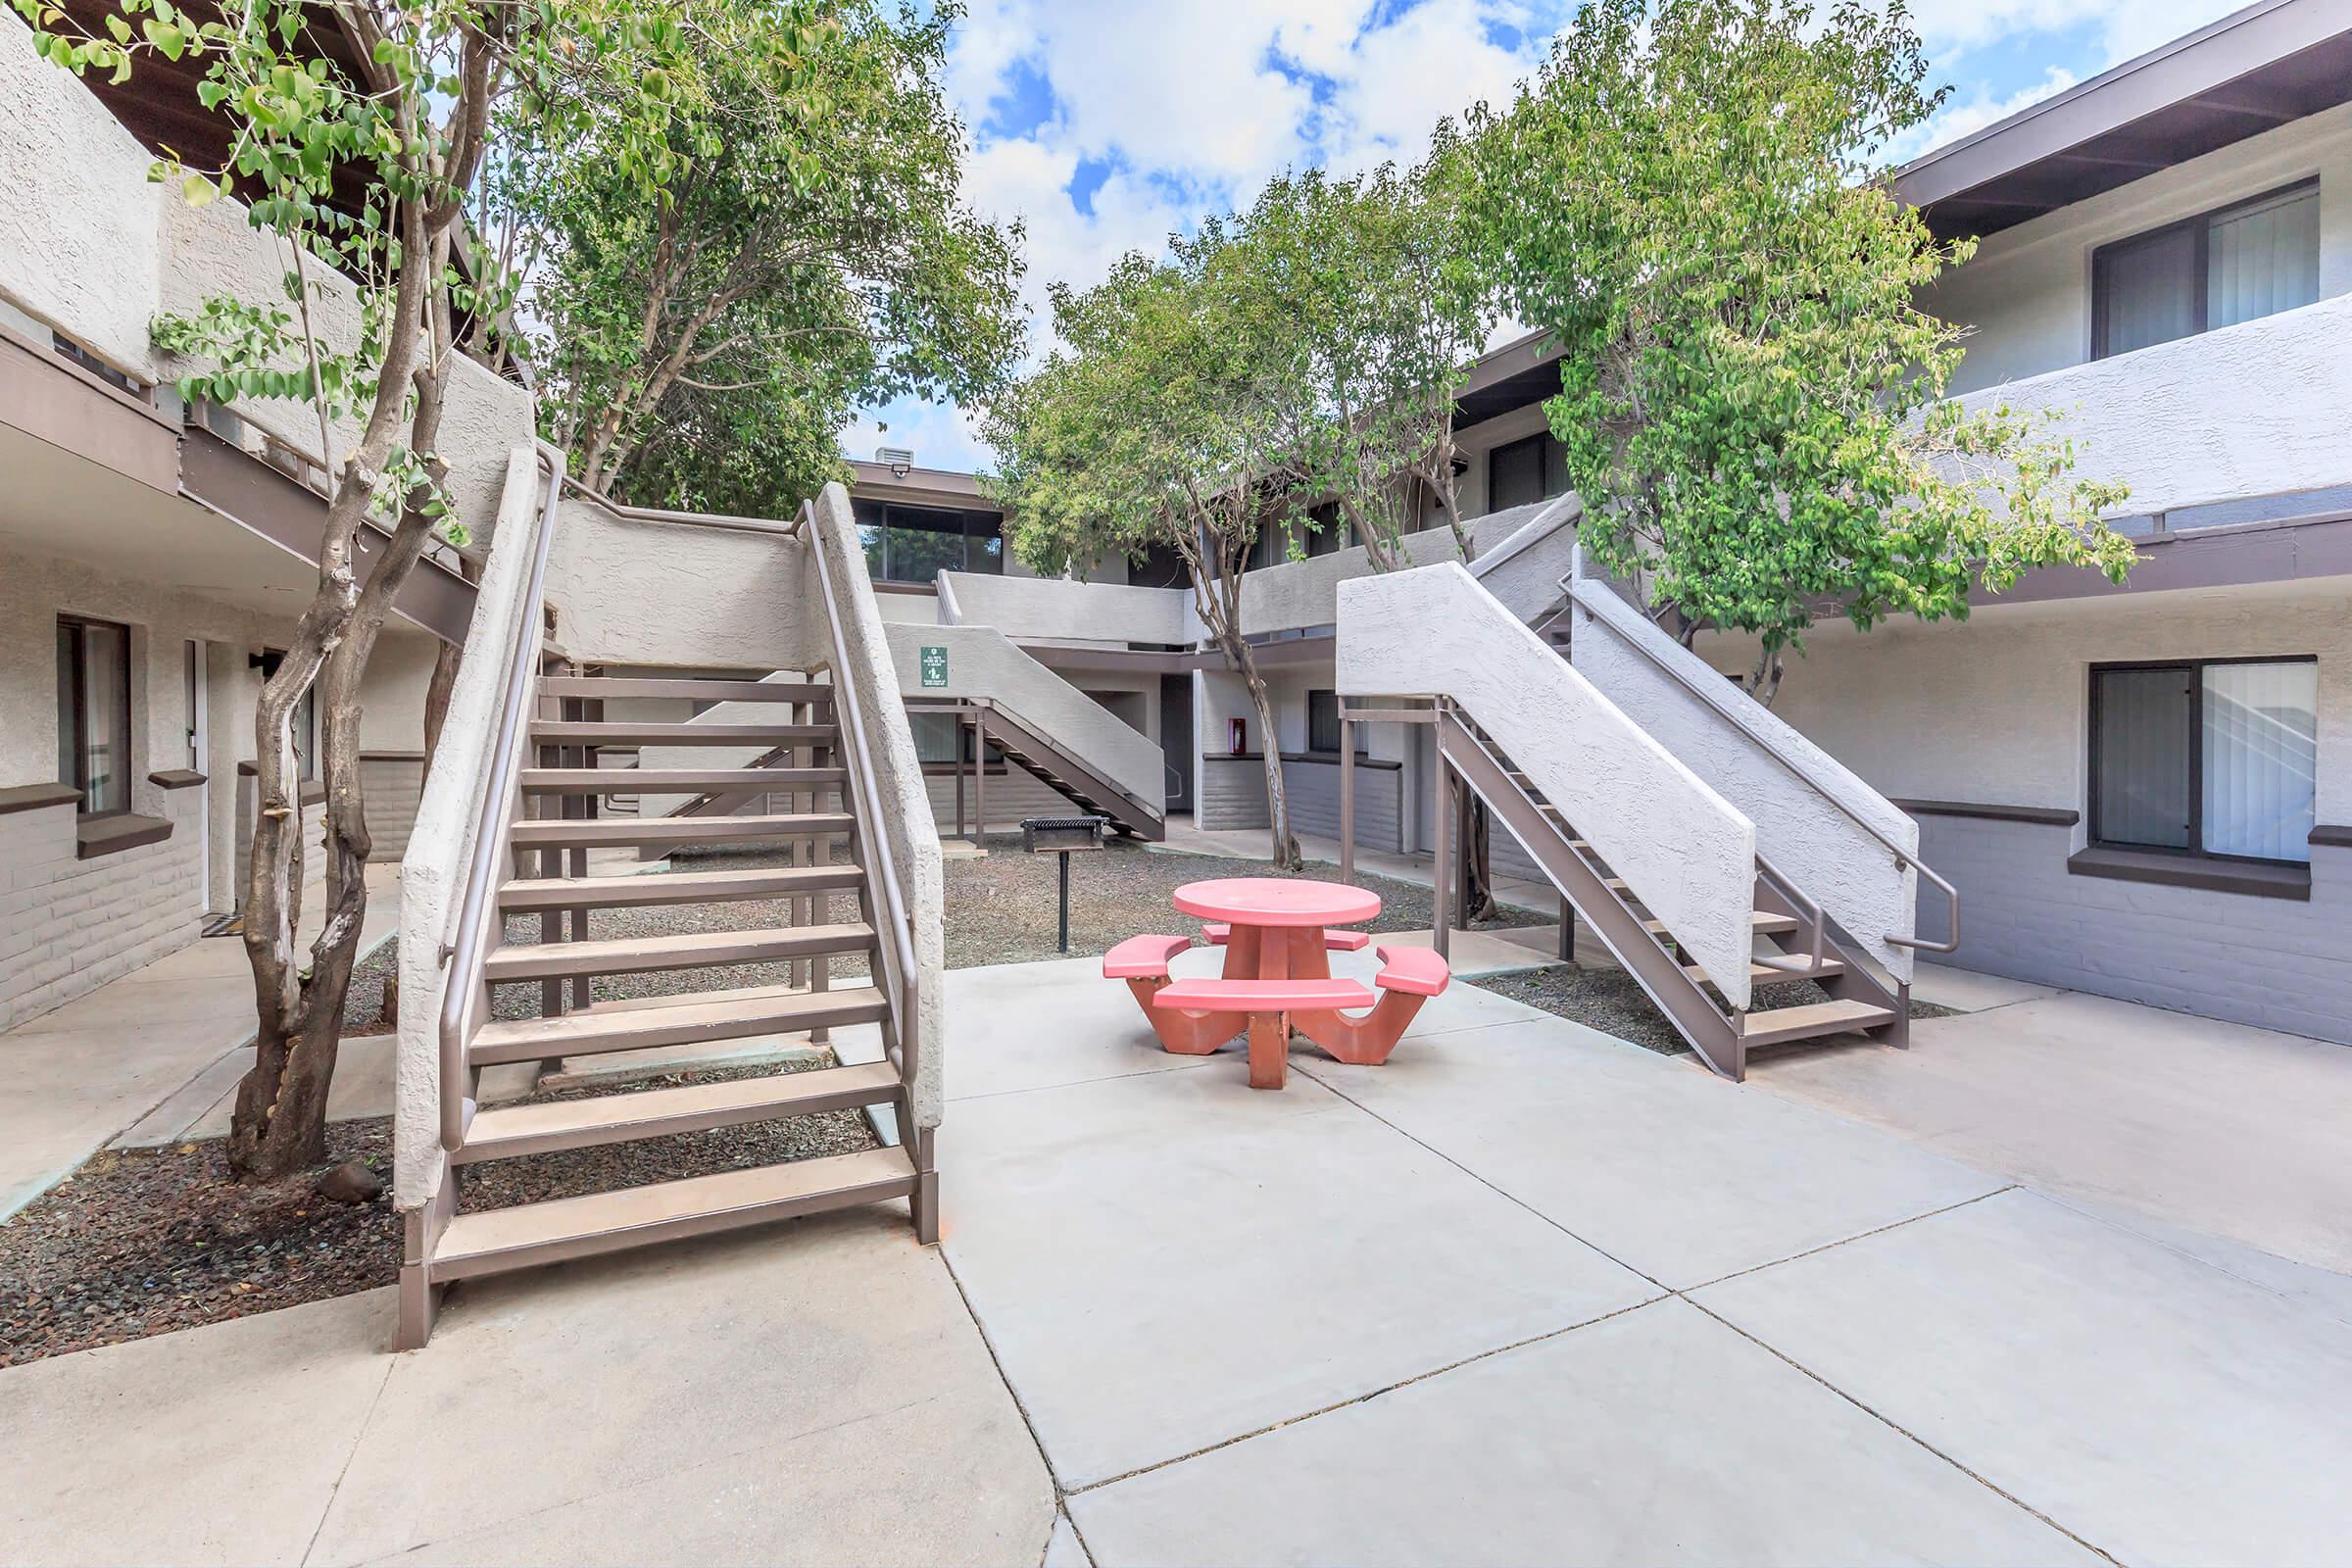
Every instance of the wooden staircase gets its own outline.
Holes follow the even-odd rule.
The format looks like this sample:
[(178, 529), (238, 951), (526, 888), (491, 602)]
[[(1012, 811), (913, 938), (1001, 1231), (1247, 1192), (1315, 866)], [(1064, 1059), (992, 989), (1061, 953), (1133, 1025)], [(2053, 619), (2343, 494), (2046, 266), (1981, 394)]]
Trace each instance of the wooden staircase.
[(1759, 858), (1751, 926), (1756, 950), (1748, 977), (1755, 986), (1812, 981), (1826, 993), (1826, 1000), (1753, 1009), (1732, 1007), (1713, 976), (1682, 955), (1666, 922), (1653, 917), (1642, 901), (1482, 728), (1451, 706), (1441, 705), (1435, 716), (1443, 765), (1510, 828), (1565, 898), (1713, 1070), (1735, 1081), (1743, 1080), (1748, 1050), (1851, 1033), (1872, 1034), (1899, 1046), (1906, 1035), (1907, 998), (1882, 982), (1843, 942), (1818, 906)]
[[(884, 954), (867, 810), (829, 683), (605, 677), (568, 672), (541, 674), (514, 792), (474, 982), (444, 1008), (444, 1147), (451, 1169), (433, 1208), (412, 1227), (402, 1279), (401, 1345), (422, 1345), (445, 1283), (851, 1205), (907, 1198), (919, 1241), (937, 1240), (937, 1202), (928, 1133), (876, 1149), (479, 1211), (465, 1207), (464, 1175), (491, 1162), (854, 1108), (892, 1107), (899, 1128), (912, 1128), (898, 968)], [(505, 1063), (558, 1064), (632, 1052), (801, 1033), (822, 1043), (833, 1028), (880, 1024), (885, 1060), (486, 1108), (477, 1104), (481, 1071)], [(783, 964), (787, 983), (702, 989), (627, 1000), (594, 998), (597, 978), (747, 964)], [(600, 816), (599, 804), (612, 794), (691, 789), (721, 797), (770, 796), (789, 808), (757, 815)], [(772, 719), (724, 725), (607, 721), (604, 704), (618, 697), (774, 705)], [(661, 854), (711, 846), (782, 850), (785, 864), (625, 871), (589, 865), (592, 852), (650, 848)], [(603, 747), (759, 745), (768, 765), (657, 770), (598, 766)], [(598, 934), (598, 912), (756, 903), (769, 906), (721, 927), (646, 935)], [(536, 1015), (516, 1018), (505, 1000), (520, 994)]]

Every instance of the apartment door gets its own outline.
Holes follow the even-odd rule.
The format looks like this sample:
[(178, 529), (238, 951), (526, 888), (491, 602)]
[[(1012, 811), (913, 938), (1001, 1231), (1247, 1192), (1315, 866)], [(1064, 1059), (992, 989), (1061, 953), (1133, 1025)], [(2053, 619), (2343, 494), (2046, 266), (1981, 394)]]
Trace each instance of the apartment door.
[(1160, 690), (1159, 731), (1167, 774), (1166, 812), (1195, 811), (1195, 778), (1198, 749), (1194, 732), (1193, 674), (1187, 673), (1162, 675)]

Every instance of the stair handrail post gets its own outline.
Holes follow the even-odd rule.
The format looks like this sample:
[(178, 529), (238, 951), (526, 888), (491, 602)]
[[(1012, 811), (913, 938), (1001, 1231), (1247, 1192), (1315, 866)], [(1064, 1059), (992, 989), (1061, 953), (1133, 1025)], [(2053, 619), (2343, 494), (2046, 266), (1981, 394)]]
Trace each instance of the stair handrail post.
[(565, 479), (565, 454), (542, 439), (535, 444), (547, 478), (539, 527), (527, 579), (507, 655), (508, 681), (501, 694), (493, 758), (479, 810), (457, 929), (444, 961), (448, 964), (439, 1018), (439, 1097), (441, 1145), (445, 1152), (456, 1152), (464, 1143), (466, 1115), (465, 1054), (474, 997), (484, 990), (483, 964), (489, 951), (494, 885), (506, 852), (504, 828), (514, 800), (521, 751), (520, 740), (539, 662), (534, 653), (544, 635), (544, 597), (546, 572)]
[[(833, 662), (834, 708), (838, 726), (847, 740), (852, 761), (845, 778), (847, 794), (884, 904), (880, 951), (890, 994), (895, 995), (901, 1082), (912, 1095), (920, 1050), (919, 971), (912, 950), (912, 924), (890, 847), (869, 793), (873, 766), (862, 703), (849, 672), (848, 648), (841, 629), (841, 605), (810, 502), (804, 503), (795, 525), (814, 563)], [(913, 1127), (901, 1127), (901, 1140), (912, 1147)]]
[(1701, 706), (1738, 729), (1751, 744), (1889, 851), (1897, 862), (1934, 884), (1946, 900), (1947, 931), (1944, 940), (1933, 943), (1916, 937), (1886, 936), (1886, 945), (1926, 952), (1952, 953), (1960, 942), (1960, 896), (1955, 886), (1825, 786), (1812, 773), (1738, 714), (1714, 702), (1714, 696), (1603, 615), (1592, 612), (1589, 596), (1616, 592), (1604, 581), (1584, 575), (1582, 544), (1576, 548), (1570, 572), (1559, 583), (1570, 600), (1586, 610), (1586, 621), (1602, 625), (1656, 668), (1696, 697)]

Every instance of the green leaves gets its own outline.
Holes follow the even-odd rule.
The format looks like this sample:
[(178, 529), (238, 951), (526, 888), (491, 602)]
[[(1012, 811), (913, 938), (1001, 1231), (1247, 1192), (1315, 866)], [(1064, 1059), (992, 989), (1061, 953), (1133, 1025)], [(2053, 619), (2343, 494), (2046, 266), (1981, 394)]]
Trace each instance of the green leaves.
[(1768, 654), (1798, 641), (1825, 606), (1866, 627), (1888, 614), (1965, 615), (1971, 587), (1998, 591), (2035, 564), (2074, 563), (2120, 570), (2131, 552), (2098, 518), (2121, 492), (2071, 480), (2072, 455), (2039, 418), (1967, 416), (1943, 399), (1961, 357), (1960, 331), (1918, 303), (1970, 247), (1940, 242), (1886, 190), (1875, 157), (1889, 138), (1923, 122), (1940, 101), (1903, 16), (1841, 3), (1825, 20), (1787, 0), (1593, 0), (1557, 43), (1544, 72), (1506, 111), (1474, 113), (1467, 132), (1469, 213), (1513, 316), (1549, 331), (1564, 354), (1561, 392), (1546, 409), (1587, 510), (1581, 537), (1597, 563), (1706, 624), (1759, 633)]

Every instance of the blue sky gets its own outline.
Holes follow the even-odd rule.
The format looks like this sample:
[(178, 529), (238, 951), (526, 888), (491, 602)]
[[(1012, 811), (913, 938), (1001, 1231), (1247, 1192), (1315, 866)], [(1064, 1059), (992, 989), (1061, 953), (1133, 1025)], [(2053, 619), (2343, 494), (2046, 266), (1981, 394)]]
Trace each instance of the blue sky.
[[(1540, 59), (1577, 0), (973, 0), (951, 48), (947, 91), (973, 135), (966, 193), (980, 210), (1026, 222), (1033, 344), (1046, 345), (1045, 285), (1054, 279), (1088, 285), (1127, 249), (1152, 250), (1204, 216), (1247, 203), (1275, 171), (1312, 165), (1349, 171), (1417, 158), (1435, 122), (1479, 100), (1503, 101)], [(1914, 0), (1910, 10), (1939, 79), (1955, 88), (1941, 117), (1900, 152), (1906, 157), (1982, 125), (2228, 13), (2239, 0)], [(864, 458), (879, 444), (913, 447), (926, 467), (984, 468), (989, 461), (962, 410), (905, 402), (868, 412), (843, 433), (844, 451)]]

